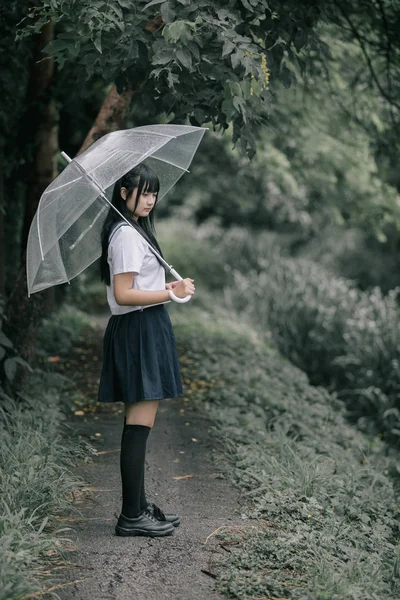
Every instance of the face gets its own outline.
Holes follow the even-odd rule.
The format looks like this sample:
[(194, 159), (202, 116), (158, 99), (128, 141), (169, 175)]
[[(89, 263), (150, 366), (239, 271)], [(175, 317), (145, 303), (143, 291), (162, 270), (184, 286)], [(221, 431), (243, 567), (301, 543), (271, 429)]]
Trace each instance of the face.
[(140, 196), (136, 210), (134, 209), (138, 190), (137, 188), (134, 189), (130, 197), (127, 197), (127, 192), (126, 188), (122, 187), (121, 190), (121, 195), (126, 201), (126, 205), (128, 209), (133, 215), (134, 220), (137, 221), (138, 217), (144, 217), (149, 215), (155, 204), (157, 196), (157, 192), (144, 192), (143, 190)]

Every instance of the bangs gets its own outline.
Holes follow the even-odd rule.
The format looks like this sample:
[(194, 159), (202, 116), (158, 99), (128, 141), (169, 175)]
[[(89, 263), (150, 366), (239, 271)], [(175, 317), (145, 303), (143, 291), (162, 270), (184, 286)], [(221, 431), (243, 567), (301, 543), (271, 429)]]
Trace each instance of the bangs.
[(159, 180), (157, 176), (153, 171), (149, 171), (146, 175), (143, 174), (140, 179), (141, 179), (140, 184), (144, 192), (155, 193), (159, 192), (160, 185)]

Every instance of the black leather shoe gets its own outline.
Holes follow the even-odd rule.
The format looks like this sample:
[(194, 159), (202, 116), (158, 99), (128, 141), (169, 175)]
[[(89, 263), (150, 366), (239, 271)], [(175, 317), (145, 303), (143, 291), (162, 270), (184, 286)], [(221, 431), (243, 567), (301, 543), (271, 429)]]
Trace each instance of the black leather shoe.
[(141, 535), (155, 537), (170, 535), (174, 532), (174, 526), (169, 522), (159, 520), (149, 511), (145, 507), (137, 517), (127, 517), (121, 513), (115, 528), (116, 535), (121, 536), (130, 536)]
[(175, 527), (179, 526), (180, 522), (180, 518), (176, 514), (170, 513), (164, 513), (157, 505), (153, 503), (149, 503), (146, 508), (146, 509), (158, 519), (164, 522), (166, 521), (172, 523)]

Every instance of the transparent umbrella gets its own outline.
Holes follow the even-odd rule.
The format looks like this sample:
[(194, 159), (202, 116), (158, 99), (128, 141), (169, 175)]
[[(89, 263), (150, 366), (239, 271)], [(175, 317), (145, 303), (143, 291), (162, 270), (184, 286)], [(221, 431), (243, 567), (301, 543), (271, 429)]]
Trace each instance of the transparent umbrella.
[[(111, 204), (112, 186), (123, 175), (144, 160), (156, 173), (160, 181), (159, 202), (188, 169), (206, 128), (182, 125), (163, 124), (146, 126), (112, 132), (102, 137), (84, 152), (72, 160), (66, 154), (62, 153), (69, 163), (62, 172), (44, 191), (31, 224), (28, 238), (26, 259), (28, 295), (70, 281), (101, 256), (101, 229), (111, 206), (128, 224), (133, 227), (121, 213)], [(176, 280), (183, 279), (142, 236), (144, 240)]]

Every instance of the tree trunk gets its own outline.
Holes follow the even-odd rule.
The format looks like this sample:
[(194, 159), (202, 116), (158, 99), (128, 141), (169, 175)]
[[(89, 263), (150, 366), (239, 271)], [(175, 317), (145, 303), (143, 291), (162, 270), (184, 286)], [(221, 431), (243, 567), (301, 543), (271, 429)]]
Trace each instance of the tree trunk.
[(24, 169), (23, 178), (28, 188), (25, 207), (24, 220), (21, 241), (21, 259), (24, 255), (31, 223), (38, 206), (41, 195), (47, 186), (54, 178), (56, 174), (58, 143), (58, 117), (52, 97), (50, 88), (54, 70), (54, 62), (52, 58), (43, 60), (42, 49), (54, 38), (54, 27), (52, 23), (47, 23), (43, 28), (37, 39), (33, 53), (28, 86), (26, 103), (27, 109), (23, 118), (22, 139), (25, 131), (28, 137), (28, 141), (32, 141), (34, 145), (34, 151), (30, 161)]
[[(52, 57), (43, 61), (42, 49), (53, 39), (53, 24), (47, 23), (36, 38), (30, 67), (29, 82), (27, 87), (26, 110), (20, 122), (21, 132), (21, 139), (33, 144), (34, 149), (30, 160), (24, 169), (22, 176), (27, 186), (27, 192), (21, 242), (21, 265), (12, 291), (7, 301), (5, 313), (6, 318), (3, 327), (6, 334), (12, 341), (17, 352), (29, 363), (33, 359), (37, 335), (37, 329), (46, 307), (46, 313), (52, 306), (53, 290), (37, 293), (28, 298), (27, 291), (26, 264), (26, 246), (30, 225), (37, 208), (41, 194), (56, 175), (56, 165), (58, 142), (58, 131), (57, 114), (50, 90), (53, 75), (54, 65)], [(19, 389), (26, 381), (28, 371), (18, 368), (14, 389)]]
[(114, 84), (113, 84), (106, 97), (95, 121), (92, 127), (77, 154), (81, 154), (96, 141), (104, 135), (113, 131), (124, 128), (126, 121), (129, 107), (132, 97), (136, 90), (132, 89), (126, 89), (119, 95)]
[[(132, 97), (140, 88), (144, 82), (137, 82), (136, 85), (124, 90), (121, 94), (118, 93), (115, 85), (112, 85), (106, 97), (95, 121), (92, 127), (77, 154), (78, 155), (82, 153), (96, 141), (104, 135), (113, 131), (125, 128), (129, 108)], [(157, 16), (154, 20), (149, 21), (146, 25), (146, 29), (153, 32), (158, 30), (164, 25), (161, 16)]]

